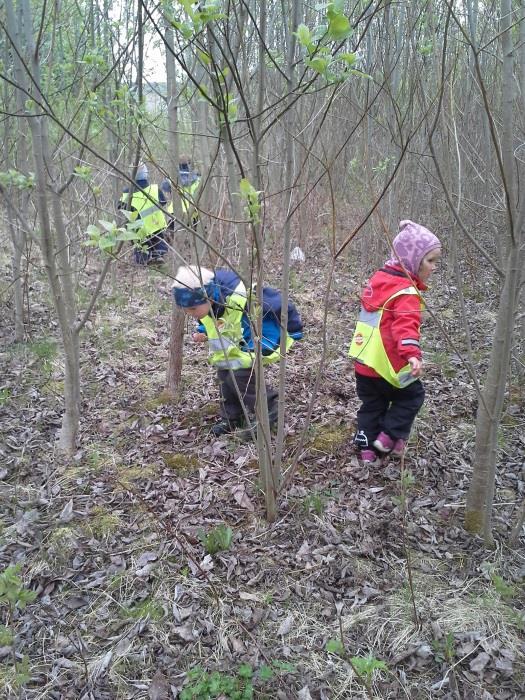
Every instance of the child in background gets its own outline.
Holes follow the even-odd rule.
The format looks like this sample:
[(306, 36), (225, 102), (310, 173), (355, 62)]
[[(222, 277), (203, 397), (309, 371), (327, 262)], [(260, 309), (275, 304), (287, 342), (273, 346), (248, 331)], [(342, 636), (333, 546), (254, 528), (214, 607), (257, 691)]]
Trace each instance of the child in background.
[(414, 420), (424, 401), (425, 391), (419, 378), (422, 374), (420, 339), (421, 310), (423, 306), (420, 292), (426, 290), (428, 281), (441, 256), (440, 240), (426, 228), (407, 219), (400, 223), (399, 232), (393, 242), (393, 254), (381, 270), (375, 272), (366, 285), (361, 296), (361, 310), (348, 355), (355, 360), (356, 390), (362, 404), (357, 413), (357, 433), (354, 439), (363, 462), (374, 463), (380, 455), (391, 454), (398, 457), (403, 454)]
[[(244, 425), (244, 406), (247, 409), (250, 419), (256, 414), (256, 378), (253, 366), (254, 348), (250, 318), (250, 295), (236, 273), (228, 269), (217, 269), (213, 271), (191, 265), (178, 269), (172, 291), (176, 304), (199, 323), (198, 330), (192, 334), (194, 342), (207, 342), (210, 363), (216, 368), (221, 394), (221, 421), (212, 427), (212, 434), (218, 436), (235, 431)], [(286, 334), (286, 345), (288, 350), (296, 339), (302, 338), (303, 325), (293, 302), (288, 303), (288, 321), (286, 330), (281, 328), (281, 296), (279, 291), (266, 286), (263, 291), (262, 328), (263, 336), (261, 340), (263, 365), (280, 360), (279, 344), (282, 329)], [(271, 427), (276, 423), (278, 411), (278, 392), (266, 384), (265, 390)]]

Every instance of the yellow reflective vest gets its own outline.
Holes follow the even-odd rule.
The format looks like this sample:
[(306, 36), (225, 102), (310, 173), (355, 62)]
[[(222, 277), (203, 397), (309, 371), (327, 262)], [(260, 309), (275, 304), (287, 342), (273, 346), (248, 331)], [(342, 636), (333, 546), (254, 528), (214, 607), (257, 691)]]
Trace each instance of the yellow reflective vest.
[[(206, 332), (208, 343), (209, 362), (218, 369), (247, 369), (252, 367), (255, 357), (255, 352), (241, 349), (243, 341), (243, 328), (242, 321), (248, 300), (244, 283), (241, 281), (231, 295), (227, 298), (224, 313), (221, 317), (217, 318), (210, 314), (199, 320)], [(279, 360), (281, 356), (278, 348), (267, 355), (263, 355), (262, 360), (263, 365), (270, 364)], [(290, 348), (295, 340), (287, 333), (286, 350)]]
[(191, 185), (181, 188), (182, 192), (181, 197), (182, 211), (187, 215), (194, 202), (194, 196), (200, 184), (200, 180), (195, 180)]
[(157, 185), (149, 185), (142, 191), (137, 191), (132, 194), (130, 205), (131, 210), (131, 221), (136, 220), (140, 215), (140, 220), (142, 224), (140, 231), (144, 238), (148, 238), (154, 234), (166, 228), (166, 219), (164, 213), (159, 207), (159, 189)]
[[(389, 311), (388, 304), (398, 296), (409, 294), (422, 297), (416, 287), (410, 286), (397, 292), (388, 298), (379, 310), (369, 312), (362, 305), (348, 354), (350, 358), (361, 362), (371, 368), (392, 385), (399, 388), (404, 388), (418, 379), (411, 374), (411, 366), (407, 364), (396, 372), (393, 367), (388, 356), (381, 336), (380, 327), (382, 317), (385, 310)], [(421, 308), (424, 309), (424, 304), (421, 300)]]

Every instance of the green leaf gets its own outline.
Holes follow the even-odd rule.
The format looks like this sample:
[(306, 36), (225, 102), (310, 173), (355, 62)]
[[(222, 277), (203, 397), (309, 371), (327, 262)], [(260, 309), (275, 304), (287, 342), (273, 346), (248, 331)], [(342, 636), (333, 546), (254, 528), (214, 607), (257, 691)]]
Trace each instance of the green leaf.
[(202, 63), (206, 65), (210, 65), (211, 63), (211, 56), (206, 52), (199, 49), (197, 49), (197, 53)]
[(327, 641), (325, 646), (326, 650), (330, 653), (336, 654), (342, 656), (345, 652), (344, 647), (342, 643), (339, 639), (331, 639)]
[(318, 57), (307, 61), (307, 65), (308, 65), (314, 70), (323, 75), (325, 74), (330, 63), (329, 59), (325, 58)]
[(351, 660), (353, 665), (360, 675), (371, 678), (375, 670), (388, 670), (388, 667), (386, 663), (370, 655), (366, 657), (353, 657)]
[(232, 100), (233, 101), (228, 101), (228, 105), (227, 109), (228, 119), (230, 123), (235, 121), (236, 120), (238, 111), (237, 104)]
[(103, 220), (99, 220), (99, 222), (103, 229), (107, 231), (108, 232), (114, 231), (116, 227), (116, 223), (113, 221), (114, 222), (110, 222)]
[(116, 237), (117, 242), (118, 241), (133, 241), (140, 237), (137, 233), (136, 231), (124, 229), (119, 232), (119, 233)]
[(365, 79), (372, 79), (372, 76), (363, 72), (363, 71), (353, 69), (347, 72), (351, 73), (350, 74), (358, 76)]
[(308, 47), (312, 42), (310, 30), (305, 24), (299, 24), (295, 33), (297, 37), (300, 44), (305, 47)]
[(255, 191), (253, 187), (247, 178), (242, 178), (240, 181), (240, 191), (241, 195), (245, 198), (247, 198)]
[(228, 550), (231, 544), (233, 536), (233, 530), (228, 526), (221, 524), (222, 525), (212, 528), (206, 535), (202, 530), (199, 534), (199, 537), (207, 553), (212, 555), (222, 551)]
[(99, 248), (102, 250), (106, 250), (110, 249), (114, 246), (115, 242), (115, 240), (108, 237), (103, 237), (105, 238), (100, 238), (98, 242)]
[(343, 61), (349, 66), (354, 66), (358, 59), (358, 57), (356, 53), (350, 53), (346, 52), (337, 55), (337, 58)]
[(86, 233), (91, 237), (96, 237), (100, 236), (100, 231), (96, 225), (90, 224), (87, 228)]
[(331, 39), (338, 41), (346, 38), (353, 32), (348, 18), (342, 14), (336, 14), (331, 17), (328, 26), (328, 34)]
[(187, 22), (184, 22), (173, 19), (171, 22), (173, 28), (180, 32), (185, 40), (190, 40), (194, 35), (194, 29), (192, 25)]

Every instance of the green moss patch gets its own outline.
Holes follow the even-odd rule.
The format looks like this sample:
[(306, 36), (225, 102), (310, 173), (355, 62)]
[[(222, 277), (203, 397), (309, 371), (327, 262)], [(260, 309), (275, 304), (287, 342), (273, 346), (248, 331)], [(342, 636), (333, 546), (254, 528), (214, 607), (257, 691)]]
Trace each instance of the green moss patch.
[(108, 537), (118, 531), (122, 523), (121, 519), (116, 513), (107, 511), (107, 510), (101, 507), (95, 507), (92, 511), (91, 518), (87, 521), (86, 526), (92, 535), (98, 538)]
[(163, 453), (162, 457), (166, 466), (171, 470), (182, 476), (193, 473), (199, 469), (200, 463), (198, 459), (194, 456), (181, 453)]
[(339, 426), (332, 426), (322, 426), (317, 429), (313, 438), (310, 444), (310, 447), (321, 452), (331, 454), (335, 454), (343, 444), (349, 440), (351, 436), (351, 431), (349, 427), (341, 425)]

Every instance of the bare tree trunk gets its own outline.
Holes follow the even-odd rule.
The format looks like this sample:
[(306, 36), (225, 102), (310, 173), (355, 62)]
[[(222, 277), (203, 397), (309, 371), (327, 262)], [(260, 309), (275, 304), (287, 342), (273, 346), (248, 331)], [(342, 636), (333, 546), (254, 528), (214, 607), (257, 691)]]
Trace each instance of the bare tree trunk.
[(476, 420), (476, 440), (472, 479), (467, 496), (465, 516), (466, 529), (473, 532), (483, 532), (485, 542), (490, 545), (493, 541), (492, 528), (492, 514), (497, 460), (498, 432), (503, 409), (506, 385), (510, 364), (519, 285), (522, 273), (520, 251), (523, 235), (523, 207), (519, 211), (516, 205), (516, 191), (515, 168), (519, 166), (514, 156), (513, 145), (513, 119), (515, 107), (514, 82), (514, 50), (511, 33), (512, 17), (511, 0), (501, 0), (501, 41), (503, 58), (502, 105), (501, 174), (505, 191), (508, 234), (506, 245), (506, 262), (505, 277), (500, 296), (498, 311), (488, 369)]
[(286, 352), (289, 288), (291, 233), (291, 222), (294, 197), (293, 184), (295, 179), (294, 166), (294, 116), (291, 106), (293, 99), (292, 93), (294, 76), (296, 37), (295, 33), (302, 13), (302, 2), (298, 0), (293, 3), (292, 16), (287, 31), (286, 84), (288, 110), (284, 116), (285, 144), (284, 152), (285, 158), (285, 170), (283, 187), (285, 220), (284, 219), (282, 252), (283, 258), (283, 268), (281, 284), (282, 301), (281, 314), (281, 333), (280, 350), (281, 356), (279, 370), (279, 399), (278, 426), (274, 464), (274, 481), (279, 486), (281, 481), (282, 459), (284, 448), (284, 438), (286, 375)]
[[(175, 186), (178, 181), (179, 147), (178, 130), (178, 94), (175, 64), (173, 31), (171, 25), (167, 23), (165, 31), (165, 44), (167, 83), (168, 139), (168, 172), (172, 190), (173, 212), (175, 217), (174, 228), (174, 239), (173, 244), (179, 247), (179, 242), (182, 230), (177, 228), (177, 220), (182, 220), (183, 216), (181, 198), (177, 195)], [(183, 342), (185, 323), (184, 312), (176, 306), (172, 298), (170, 329), (169, 358), (167, 372), (167, 391), (174, 397), (180, 384), (183, 362)], [(171, 262), (173, 277), (180, 261), (175, 256), (171, 256)]]
[[(233, 124), (230, 120), (228, 112), (228, 95), (232, 82), (231, 75), (226, 79), (223, 86), (220, 85), (217, 76), (222, 73), (221, 63), (217, 43), (212, 32), (208, 29), (209, 50), (215, 71), (212, 81), (216, 101), (223, 111), (217, 117), (219, 124), (219, 138), (224, 150), (227, 169), (227, 186), (232, 214), (235, 221), (240, 221), (244, 219), (241, 202), (237, 188), (241, 178), (238, 161), (235, 156), (236, 152), (232, 139)], [(248, 239), (247, 226), (238, 224), (235, 227), (238, 239), (241, 275), (246, 282), (250, 277), (250, 266), (248, 250)], [(235, 61), (238, 57), (246, 20), (246, 8), (242, 6), (238, 8), (240, 15), (237, 28), (237, 34), (232, 37), (228, 47), (230, 58)]]
[[(22, 267), (21, 263), (24, 249), (26, 245), (26, 232), (21, 223), (27, 219), (29, 197), (24, 191), (17, 193), (16, 202), (20, 204), (17, 212), (11, 199), (12, 206), (6, 206), (9, 233), (11, 241), (11, 263), (14, 305), (13, 316), (15, 342), (22, 342), (24, 338), (24, 312)], [(21, 119), (14, 130), (17, 135), (16, 160), (15, 164), (18, 171), (28, 172), (27, 131), (27, 125)], [(5, 122), (4, 147), (4, 161), (7, 165), (10, 161), (9, 153), (14, 121), (8, 118)], [(21, 91), (17, 89), (15, 98), (18, 113), (23, 114), (24, 110), (24, 97)], [(14, 63), (17, 82), (21, 79), (20, 61), (16, 59)], [(5, 82), (4, 89), (4, 106), (8, 106), (8, 86)], [(5, 65), (10, 62), (7, 42), (5, 47)], [(6, 193), (6, 197), (11, 198), (12, 192)]]
[[(272, 462), (272, 455), (268, 408), (265, 386), (264, 366), (262, 360), (262, 313), (258, 313), (255, 322), (255, 366), (257, 394), (257, 444), (259, 463), (259, 467), (265, 495), (266, 517), (269, 522), (275, 522), (277, 515), (277, 492), (279, 484), (279, 480), (275, 478)], [(256, 117), (253, 121), (253, 163), (254, 185), (257, 192), (262, 190), (260, 142), (261, 134), (260, 122), (262, 113), (265, 85), (265, 51), (264, 44), (266, 36), (267, 9), (266, 0), (259, 0), (259, 47), (258, 86), (256, 110)], [(265, 239), (263, 227), (260, 221), (254, 221), (253, 225), (256, 251), (256, 282), (257, 308), (263, 309), (263, 292), (265, 268)]]

